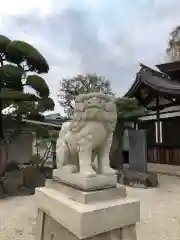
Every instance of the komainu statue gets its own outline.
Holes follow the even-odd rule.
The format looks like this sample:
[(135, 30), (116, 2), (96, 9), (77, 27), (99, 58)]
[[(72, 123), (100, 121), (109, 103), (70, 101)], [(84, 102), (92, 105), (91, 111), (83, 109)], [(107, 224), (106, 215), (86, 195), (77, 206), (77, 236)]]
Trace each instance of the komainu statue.
[[(112, 142), (113, 133), (116, 123), (117, 118), (116, 105), (113, 98), (106, 95), (102, 93), (96, 92), (86, 94), (80, 94), (76, 99), (75, 104), (75, 108), (73, 117), (72, 122), (64, 123), (59, 135), (57, 142), (56, 150), (56, 154), (58, 167), (70, 173), (76, 173), (78, 172), (86, 177), (93, 177), (97, 174), (112, 175), (116, 172), (110, 167), (109, 162), (109, 154)], [(97, 165), (95, 168), (94, 163), (95, 159), (97, 160)]]

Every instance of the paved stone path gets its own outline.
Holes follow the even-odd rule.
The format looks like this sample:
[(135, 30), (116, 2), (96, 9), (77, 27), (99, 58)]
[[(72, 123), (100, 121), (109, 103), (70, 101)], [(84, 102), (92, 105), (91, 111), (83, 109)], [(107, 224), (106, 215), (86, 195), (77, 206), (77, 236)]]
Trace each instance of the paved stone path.
[[(156, 189), (135, 189), (129, 188), (128, 190), (129, 196), (136, 197), (141, 200), (141, 223), (137, 225), (138, 235), (138, 240), (150, 240), (154, 239), (161, 240), (180, 240), (180, 178), (169, 176), (162, 175), (159, 177), (160, 183), (160, 187)], [(11, 198), (4, 200), (0, 200), (0, 239), (5, 240), (34, 240), (34, 233), (36, 210), (36, 206), (34, 196), (29, 196), (25, 197), (19, 197)]]

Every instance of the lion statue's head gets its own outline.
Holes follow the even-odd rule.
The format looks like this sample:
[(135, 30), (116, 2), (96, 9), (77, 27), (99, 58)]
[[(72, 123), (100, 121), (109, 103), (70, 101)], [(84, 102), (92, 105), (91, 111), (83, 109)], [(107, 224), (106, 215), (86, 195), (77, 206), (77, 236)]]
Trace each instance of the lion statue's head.
[(75, 102), (75, 106), (74, 113), (70, 129), (74, 132), (78, 132), (79, 131), (86, 125), (88, 121), (99, 121), (103, 123), (108, 131), (114, 131), (115, 126), (117, 117), (117, 113), (116, 108), (115, 99), (106, 95), (107, 94), (97, 92), (93, 92), (91, 93), (85, 94), (81, 94), (76, 98)]

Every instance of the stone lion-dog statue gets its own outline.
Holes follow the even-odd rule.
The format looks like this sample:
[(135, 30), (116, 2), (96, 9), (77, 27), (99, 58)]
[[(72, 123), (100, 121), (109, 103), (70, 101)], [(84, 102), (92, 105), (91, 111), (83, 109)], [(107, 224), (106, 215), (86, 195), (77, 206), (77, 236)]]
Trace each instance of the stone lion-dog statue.
[[(82, 94), (76, 97), (75, 104), (74, 114), (71, 122), (67, 123), (68, 122), (64, 123), (61, 130), (57, 141), (56, 150), (57, 166), (62, 169), (69, 173), (75, 173), (79, 172), (81, 174), (85, 177), (93, 177), (99, 174), (109, 175), (113, 175), (117, 172), (110, 167), (109, 158), (109, 154), (112, 142), (113, 132), (115, 128), (117, 117), (116, 105), (113, 97), (110, 97), (105, 94), (97, 92), (92, 92), (94, 93)], [(97, 164), (96, 169), (93, 165), (95, 158), (97, 159)]]

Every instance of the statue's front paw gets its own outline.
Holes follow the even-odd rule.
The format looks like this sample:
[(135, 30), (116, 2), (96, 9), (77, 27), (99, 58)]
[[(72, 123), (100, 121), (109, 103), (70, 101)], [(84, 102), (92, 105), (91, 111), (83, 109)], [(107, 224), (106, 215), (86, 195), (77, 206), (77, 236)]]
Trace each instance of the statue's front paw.
[(109, 167), (103, 167), (101, 171), (102, 174), (107, 175), (116, 175), (116, 170), (113, 169)]
[(77, 173), (77, 166), (75, 165), (66, 165), (62, 167), (62, 170), (67, 173)]
[(96, 176), (96, 172), (92, 169), (83, 169), (85, 170), (81, 170), (80, 173), (81, 174), (86, 178), (91, 178)]

